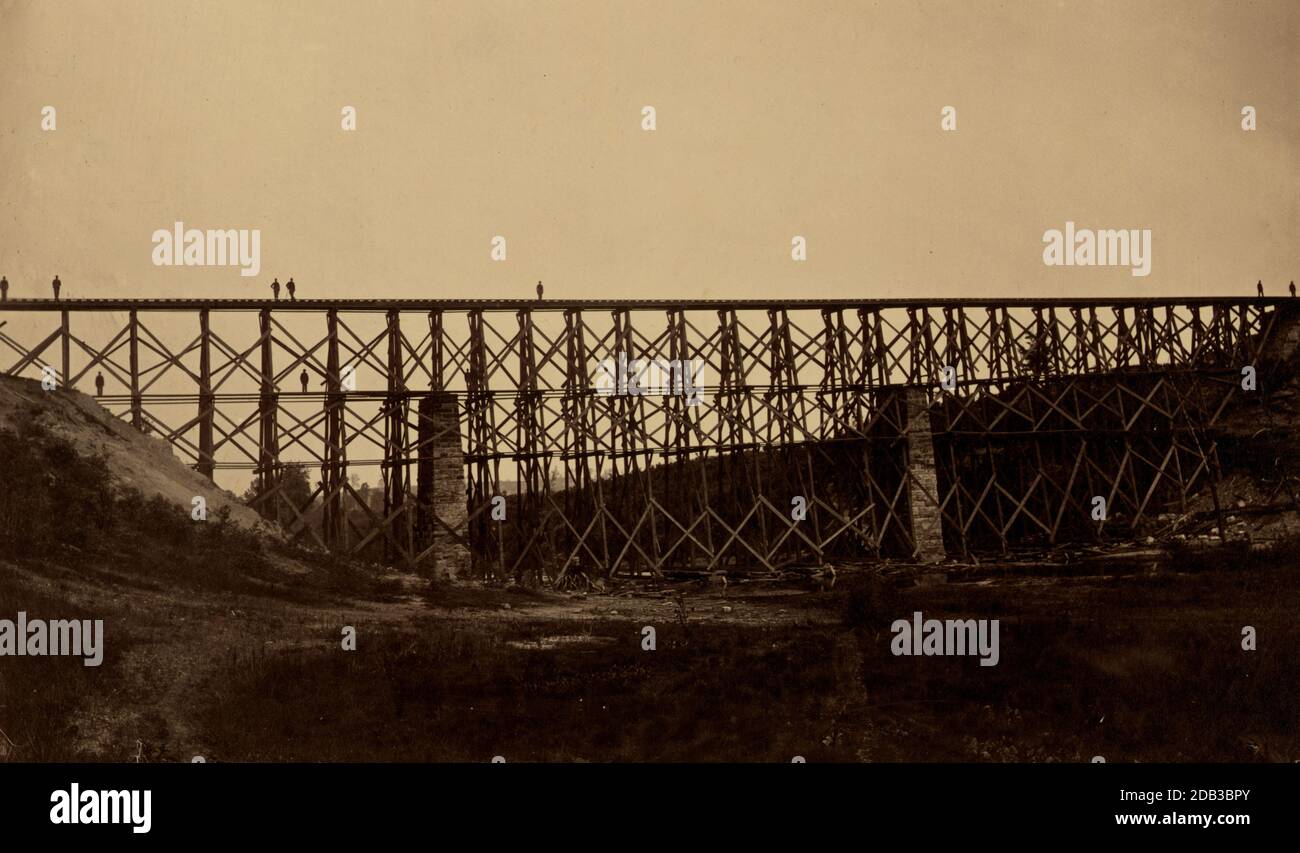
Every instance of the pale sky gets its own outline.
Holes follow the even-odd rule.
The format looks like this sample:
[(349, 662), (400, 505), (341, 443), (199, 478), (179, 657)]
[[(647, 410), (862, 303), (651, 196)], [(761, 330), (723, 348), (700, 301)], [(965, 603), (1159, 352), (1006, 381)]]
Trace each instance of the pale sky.
[[(0, 268), (15, 295), (44, 294), (56, 272), (71, 296), (263, 296), (272, 277), (295, 277), (305, 297), (530, 297), (539, 278), (550, 296), (652, 298), (1245, 294), (1261, 279), (1277, 294), (1300, 273), (1300, 3), (1293, 2), (710, 2), (236, 2), (0, 0)], [(1135, 279), (1126, 268), (1048, 268), (1042, 263), (1042, 233), (1068, 221), (1092, 228), (1151, 228), (1153, 272)], [(150, 234), (179, 220), (195, 228), (260, 228), (262, 275), (244, 279), (235, 268), (154, 267)], [(807, 238), (808, 261), (790, 260), (792, 236)], [(507, 237), (507, 261), (491, 261), (490, 240)], [(940, 110), (956, 107), (958, 130), (940, 130)], [(1258, 110), (1258, 130), (1240, 128), (1245, 104)], [(357, 130), (339, 128), (344, 105), (357, 109)], [(57, 130), (40, 129), (45, 105), (57, 109)], [(645, 105), (657, 110), (657, 130), (640, 129)]]

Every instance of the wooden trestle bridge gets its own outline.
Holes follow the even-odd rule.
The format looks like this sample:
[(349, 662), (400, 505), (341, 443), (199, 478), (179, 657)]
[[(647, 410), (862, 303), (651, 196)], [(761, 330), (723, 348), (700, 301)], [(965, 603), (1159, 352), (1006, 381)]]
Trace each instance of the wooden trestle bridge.
[[(929, 560), (1133, 533), (1157, 512), (1184, 505), (1220, 477), (1213, 427), (1223, 412), (1245, 397), (1243, 367), (1258, 367), (1260, 388), (1295, 324), (1288, 299), (1170, 298), (1164, 299), (663, 301), (102, 299), (10, 300), (0, 303), (0, 368), (13, 377), (57, 377), (57, 385), (92, 393), (97, 375), (104, 380), (101, 402), (114, 413), (172, 444), (176, 453), (208, 477), (254, 476), (259, 510), (305, 541), (427, 570), (463, 555), (466, 569), (482, 575), (537, 574), (551, 580), (679, 569), (745, 571), (876, 556)], [(610, 393), (600, 387), (602, 366), (620, 358), (692, 366), (700, 395)], [(306, 465), (313, 490), (309, 501), (290, 500), (282, 472), (290, 464)], [(382, 505), (358, 490), (367, 473), (382, 486)], [(1094, 518), (1096, 496), (1106, 499), (1106, 519)]]

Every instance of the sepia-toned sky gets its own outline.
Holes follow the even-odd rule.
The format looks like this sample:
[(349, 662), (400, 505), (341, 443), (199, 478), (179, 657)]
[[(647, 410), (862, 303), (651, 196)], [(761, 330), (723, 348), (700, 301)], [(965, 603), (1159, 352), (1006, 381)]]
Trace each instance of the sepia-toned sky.
[[(874, 297), (1249, 293), (1260, 278), (1277, 294), (1300, 273), (1300, 3), (1290, 0), (1233, 1), (773, 2), (332, 2), (0, 0), (0, 266), (14, 296), (45, 295), (56, 272), (71, 296), (265, 296), (272, 276), (297, 278), (302, 297), (530, 297), (539, 278), (554, 297)], [(1151, 228), (1152, 274), (1135, 279), (1126, 268), (1048, 268), (1042, 262), (1042, 233), (1068, 221), (1090, 228)], [(150, 234), (179, 220), (195, 228), (260, 228), (263, 273), (246, 279), (234, 268), (154, 267)], [(944, 105), (957, 107), (957, 132), (939, 129)], [(808, 261), (789, 258), (793, 235), (807, 238)], [(1243, 105), (1258, 109), (1258, 131), (1241, 130)], [(490, 260), (490, 239), (507, 238), (507, 261)], [(344, 105), (357, 108), (357, 130), (339, 128)], [(45, 105), (57, 108), (57, 131), (40, 129)], [(657, 110), (657, 130), (641, 130), (641, 108)]]

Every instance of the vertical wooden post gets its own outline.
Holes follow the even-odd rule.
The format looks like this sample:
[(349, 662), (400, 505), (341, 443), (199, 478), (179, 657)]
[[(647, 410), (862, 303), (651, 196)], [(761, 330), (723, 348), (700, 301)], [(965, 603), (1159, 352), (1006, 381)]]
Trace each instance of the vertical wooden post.
[(432, 310), (428, 316), (431, 345), (430, 349), (431, 361), (430, 369), (431, 377), (430, 388), (434, 391), (441, 391), (446, 390), (445, 377), (445, 355), (443, 333), (443, 312), (439, 310)]
[[(581, 309), (565, 309), (566, 372), (564, 397), (565, 435), (564, 455), (567, 461), (565, 474), (564, 511), (567, 518), (574, 520), (590, 518), (592, 510), (591, 457), (587, 441), (593, 403), (588, 384), (588, 361)], [(562, 535), (565, 553), (575, 555), (571, 558), (580, 573), (590, 562), (585, 548), (581, 547), (578, 536), (565, 526)], [(560, 577), (569, 569), (567, 565), (560, 568)]]
[(485, 577), (491, 573), (489, 561), (497, 526), (490, 517), (490, 504), (496, 492), (492, 461), (484, 408), (491, 405), (486, 389), (483, 323), (481, 309), (471, 309), (467, 315), (469, 340), (468, 344), (466, 380), (467, 438), (466, 452), (473, 468), (470, 480), (471, 507), (478, 513), (471, 525), (476, 570), (481, 569)]
[(405, 497), (405, 437), (406, 429), (404, 383), (399, 310), (391, 309), (387, 312), (387, 396), (385, 402), (385, 449), (384, 458), (385, 484), (384, 523), (388, 526), (391, 538), (385, 537), (384, 551), (389, 562), (398, 561), (403, 555), (394, 542), (405, 543), (409, 551), (409, 532), (404, 509)]
[(214, 398), (211, 385), (211, 341), (209, 308), (200, 308), (200, 359), (199, 382), (199, 454), (197, 470), (210, 480), (214, 480), (214, 470), (215, 466), (213, 440)]
[[(517, 311), (516, 320), (519, 328), (518, 373), (516, 389), (516, 443), (518, 464), (516, 477), (517, 483), (517, 511), (512, 523), (516, 530), (515, 540), (522, 549), (531, 541), (540, 518), (540, 504), (544, 490), (541, 461), (544, 448), (539, 440), (538, 395), (536, 380), (535, 346), (531, 307)], [(536, 578), (540, 580), (540, 564), (535, 560), (528, 560), (522, 552), (510, 555), (508, 562), (516, 566), (515, 581), (522, 581), (530, 564), (537, 573)]]
[(72, 375), (71, 371), (69, 313), (66, 308), (61, 311), (62, 351), (62, 373), (60, 377), (60, 387), (71, 388)]
[(133, 428), (142, 429), (143, 425), (139, 378), (138, 339), (138, 321), (136, 309), (131, 309), (129, 313), (129, 360), (131, 403), (131, 417)]
[(343, 495), (346, 479), (346, 458), (344, 450), (343, 421), (345, 398), (341, 390), (337, 309), (331, 308), (327, 310), (327, 365), (325, 407), (326, 448), (322, 477), (324, 496), (324, 537), (327, 547), (346, 550), (346, 525)]
[[(279, 474), (276, 414), (277, 404), (274, 381), (273, 354), (273, 344), (270, 308), (263, 308), (259, 316), (261, 361), (260, 372), (259, 416), (259, 494), (264, 495), (276, 486)], [(278, 521), (280, 517), (278, 497), (262, 505), (263, 516)]]

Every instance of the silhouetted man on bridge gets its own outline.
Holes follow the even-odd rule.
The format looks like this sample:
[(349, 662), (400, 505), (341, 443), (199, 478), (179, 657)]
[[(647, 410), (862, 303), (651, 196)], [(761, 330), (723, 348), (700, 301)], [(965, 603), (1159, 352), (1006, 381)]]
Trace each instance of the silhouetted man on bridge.
[(1262, 280), (1257, 282), (1257, 294), (1259, 298), (1263, 298), (1265, 294), (1264, 293), (1264, 289), (1262, 284)]
[(95, 378), (96, 397), (102, 396), (104, 388), (104, 378), (102, 372), (98, 372)]
[(7, 295), (9, 284), (6, 278), (0, 276), (0, 301), (7, 301)]
[(304, 394), (308, 392), (309, 375), (305, 367), (300, 374), (299, 378), (300, 380), (302, 391)]
[(280, 290), (280, 285), (278, 281), (278, 277), (276, 277), (271, 284), (271, 288), (273, 292), (273, 297), (275, 301), (278, 301)]
[(59, 298), (61, 286), (61, 282), (58, 276), (56, 275), (52, 283), (54, 298), (57, 302)]
[(296, 289), (294, 279), (291, 277), (286, 285), (287, 292), (290, 299), (290, 301), (296, 301), (295, 294)]

